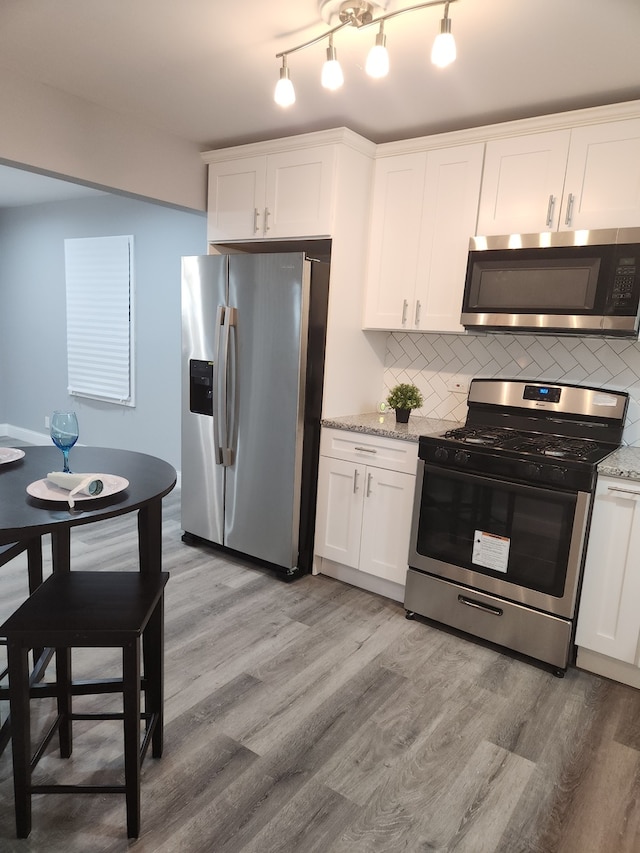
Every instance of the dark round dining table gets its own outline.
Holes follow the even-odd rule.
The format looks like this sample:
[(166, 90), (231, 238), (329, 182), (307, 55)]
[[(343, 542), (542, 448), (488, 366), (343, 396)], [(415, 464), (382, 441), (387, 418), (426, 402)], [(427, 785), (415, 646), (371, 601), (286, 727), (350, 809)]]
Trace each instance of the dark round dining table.
[(32, 496), (26, 492), (29, 485), (46, 477), (48, 473), (61, 470), (62, 454), (54, 445), (21, 447), (25, 454), (21, 459), (0, 465), (0, 546), (10, 543), (31, 543), (46, 534), (51, 534), (53, 571), (70, 570), (70, 531), (74, 527), (137, 511), (139, 567), (142, 572), (161, 571), (162, 531), (162, 498), (172, 490), (176, 482), (176, 471), (170, 464), (156, 457), (137, 452), (107, 448), (76, 446), (71, 450), (70, 463), (73, 471), (119, 476), (129, 480), (128, 486), (115, 494), (86, 499), (76, 499), (75, 507), (70, 509), (66, 500), (53, 501)]
[[(29, 594), (43, 582), (42, 535), (51, 534), (52, 572), (71, 571), (70, 541), (72, 528), (137, 511), (139, 571), (153, 573), (162, 571), (162, 500), (176, 485), (176, 471), (170, 464), (158, 458), (138, 452), (96, 447), (74, 447), (70, 455), (70, 465), (74, 471), (116, 476), (127, 479), (128, 485), (115, 493), (93, 498), (76, 496), (74, 509), (70, 508), (65, 497), (60, 501), (31, 496), (26, 488), (35, 482), (46, 478), (48, 473), (61, 470), (62, 454), (53, 446), (25, 446), (23, 457), (0, 465), (0, 556), (11, 559), (14, 552), (27, 551)], [(31, 675), (31, 695), (55, 695), (56, 686), (41, 682), (53, 652), (52, 648), (34, 650), (34, 666)], [(122, 679), (100, 679), (71, 684), (71, 693), (94, 692), (109, 692), (121, 690)], [(6, 748), (10, 737), (10, 716), (0, 725), (0, 753)], [(146, 633), (143, 639), (143, 658), (163, 652), (149, 648)], [(8, 699), (8, 687), (0, 687), (0, 699)], [(95, 568), (100, 568), (99, 554)]]

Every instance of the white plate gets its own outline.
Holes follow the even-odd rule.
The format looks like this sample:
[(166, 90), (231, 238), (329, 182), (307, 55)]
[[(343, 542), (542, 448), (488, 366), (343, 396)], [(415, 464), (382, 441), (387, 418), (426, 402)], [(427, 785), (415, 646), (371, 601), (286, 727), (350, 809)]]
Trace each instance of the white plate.
[(6, 464), (17, 460), (24, 457), (25, 455), (24, 451), (16, 448), (8, 448), (0, 447), (0, 464)]
[[(33, 482), (26, 487), (27, 494), (39, 499), (67, 503), (70, 490), (62, 489), (45, 478)], [(78, 494), (74, 495), (74, 501), (78, 503), (107, 497), (119, 493), (128, 487), (129, 481), (122, 477), (114, 475), (102, 475), (103, 489), (99, 495), (92, 495)]]

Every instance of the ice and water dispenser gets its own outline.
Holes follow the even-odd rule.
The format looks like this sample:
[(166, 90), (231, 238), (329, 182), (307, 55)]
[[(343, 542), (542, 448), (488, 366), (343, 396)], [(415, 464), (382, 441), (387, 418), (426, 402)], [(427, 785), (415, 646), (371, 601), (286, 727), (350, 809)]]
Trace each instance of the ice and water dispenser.
[(213, 361), (191, 359), (189, 363), (189, 403), (190, 411), (194, 413), (213, 416)]

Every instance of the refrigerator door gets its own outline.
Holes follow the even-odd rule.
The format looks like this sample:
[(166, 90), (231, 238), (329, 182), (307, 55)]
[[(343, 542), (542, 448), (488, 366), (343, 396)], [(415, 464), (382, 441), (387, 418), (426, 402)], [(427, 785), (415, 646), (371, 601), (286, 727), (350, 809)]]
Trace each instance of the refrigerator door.
[(221, 451), (215, 447), (214, 432), (220, 432), (217, 420), (220, 403), (213, 384), (217, 356), (216, 351), (222, 332), (220, 324), (227, 302), (227, 256), (203, 256), (182, 258), (182, 442), (181, 465), (182, 487), (182, 526), (185, 531), (218, 544), (224, 544), (224, 499), (225, 469), (215, 461), (221, 457)]
[(229, 259), (229, 305), (236, 310), (236, 325), (232, 328), (231, 363), (233, 393), (229, 400), (231, 445), (235, 448), (233, 465), (226, 469), (225, 546), (288, 569), (295, 568), (298, 556), (304, 413), (306, 348), (310, 278), (310, 265), (302, 253), (275, 254), (231, 255)]

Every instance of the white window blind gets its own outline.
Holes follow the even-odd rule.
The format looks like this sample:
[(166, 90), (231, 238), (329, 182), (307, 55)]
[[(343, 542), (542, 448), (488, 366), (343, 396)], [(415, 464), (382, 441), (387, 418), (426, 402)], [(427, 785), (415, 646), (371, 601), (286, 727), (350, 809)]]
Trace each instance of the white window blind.
[(113, 236), (111, 237), (65, 239), (67, 333), (68, 389), (69, 394), (131, 406), (135, 404), (133, 382), (134, 327), (133, 318), (133, 236)]

